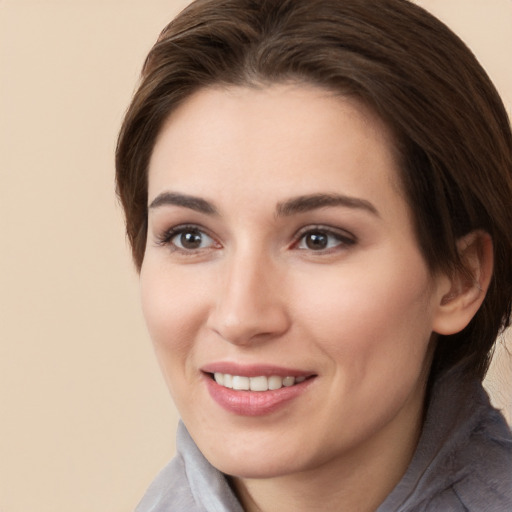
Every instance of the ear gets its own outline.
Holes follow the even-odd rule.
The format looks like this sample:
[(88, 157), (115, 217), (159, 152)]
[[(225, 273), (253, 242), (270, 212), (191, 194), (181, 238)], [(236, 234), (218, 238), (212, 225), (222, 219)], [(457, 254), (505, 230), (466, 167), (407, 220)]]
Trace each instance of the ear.
[(489, 234), (483, 231), (478, 230), (472, 232), (458, 240), (457, 245), (459, 255), (463, 268), (455, 269), (452, 276), (442, 276), (439, 282), (439, 298), (434, 318), (433, 331), (442, 335), (450, 335), (461, 331), (467, 326), (482, 304), (491, 280), (493, 269), (493, 247), (492, 240)]

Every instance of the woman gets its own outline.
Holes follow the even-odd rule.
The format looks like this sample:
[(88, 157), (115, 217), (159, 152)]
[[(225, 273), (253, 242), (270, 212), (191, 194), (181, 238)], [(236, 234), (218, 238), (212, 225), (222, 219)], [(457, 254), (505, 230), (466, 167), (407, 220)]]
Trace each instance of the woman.
[(244, 511), (304, 510), (413, 511), (512, 510), (512, 436), (501, 415), (491, 407), (481, 385), (495, 338), (509, 322), (512, 292), (512, 139), (507, 115), (493, 85), (465, 45), (435, 18), (406, 0), (196, 0), (166, 28), (146, 59), (140, 86), (125, 117), (117, 149), (117, 181), (135, 263), (140, 273), (143, 310), (162, 370), (183, 422), (178, 431), (178, 455), (156, 479), (137, 511)]

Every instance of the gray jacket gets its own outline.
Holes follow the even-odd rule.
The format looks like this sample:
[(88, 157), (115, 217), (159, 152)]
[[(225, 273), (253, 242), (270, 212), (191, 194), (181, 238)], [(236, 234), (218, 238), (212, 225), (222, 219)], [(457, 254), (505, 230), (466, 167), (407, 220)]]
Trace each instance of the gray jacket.
[[(466, 379), (462, 366), (451, 370), (434, 384), (422, 434), (414, 456), (403, 478), (375, 512), (512, 512), (512, 434), (501, 414), (491, 407), (487, 395), (479, 382)], [(208, 463), (191, 438), (184, 425), (180, 423), (177, 436), (178, 454), (158, 475), (137, 507), (135, 512), (244, 512), (223, 474)]]

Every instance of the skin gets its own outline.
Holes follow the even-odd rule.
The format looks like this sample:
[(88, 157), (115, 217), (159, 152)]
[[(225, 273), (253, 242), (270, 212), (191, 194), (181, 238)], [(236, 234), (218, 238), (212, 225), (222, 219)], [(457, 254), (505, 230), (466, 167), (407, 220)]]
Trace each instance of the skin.
[[(401, 191), (391, 135), (383, 122), (361, 103), (306, 85), (276, 85), (262, 88), (213, 88), (199, 91), (173, 112), (157, 140), (149, 167), (148, 240), (140, 277), (143, 311), (165, 379), (184, 422), (201, 451), (214, 466), (232, 477), (233, 486), (246, 510), (375, 510), (402, 477), (416, 446), (421, 427), (426, 384), (436, 332), (448, 333), (465, 325), (479, 304), (476, 298), (466, 310), (453, 298), (472, 287), (429, 271), (417, 243), (408, 206)], [(209, 395), (201, 367), (218, 361), (242, 364), (272, 364), (306, 371), (316, 376), (303, 394), (270, 414), (254, 417), (237, 415), (220, 407)], [(358, 199), (354, 202), (282, 212), (282, 204), (302, 195), (335, 194)], [(183, 231), (169, 235), (169, 230), (184, 225), (194, 227), (198, 247), (183, 246)], [(165, 201), (168, 193), (190, 196), (208, 202), (212, 212), (201, 202)], [(326, 249), (309, 244), (313, 233), (328, 241)]]

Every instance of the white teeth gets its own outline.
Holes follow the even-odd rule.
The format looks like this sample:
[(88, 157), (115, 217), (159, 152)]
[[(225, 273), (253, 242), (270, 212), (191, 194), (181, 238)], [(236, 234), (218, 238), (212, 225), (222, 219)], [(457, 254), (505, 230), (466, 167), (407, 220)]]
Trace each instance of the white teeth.
[(263, 376), (258, 376), (260, 377), (251, 377), (250, 380), (250, 390), (253, 391), (267, 391), (268, 389), (268, 381), (267, 377)]
[(268, 377), (264, 376), (248, 377), (214, 372), (214, 379), (216, 383), (224, 387), (235, 390), (246, 391), (248, 390), (261, 392), (271, 390), (277, 390), (283, 387), (289, 387), (305, 381), (306, 377), (303, 376), (299, 377), (288, 376), (284, 377), (276, 376), (272, 376)]
[(290, 376), (283, 378), (283, 386), (288, 387), (293, 386), (295, 383), (295, 378), (293, 377), (288, 377)]
[(250, 384), (249, 378), (248, 377), (240, 376), (233, 376), (232, 381), (234, 391), (235, 390), (249, 390)]
[(224, 387), (232, 389), (233, 387), (233, 376), (229, 374), (224, 374), (223, 379), (223, 384), (222, 384)]
[(280, 377), (276, 376), (272, 376), (268, 378), (268, 389), (271, 390), (276, 390), (281, 388), (283, 384), (283, 379)]

